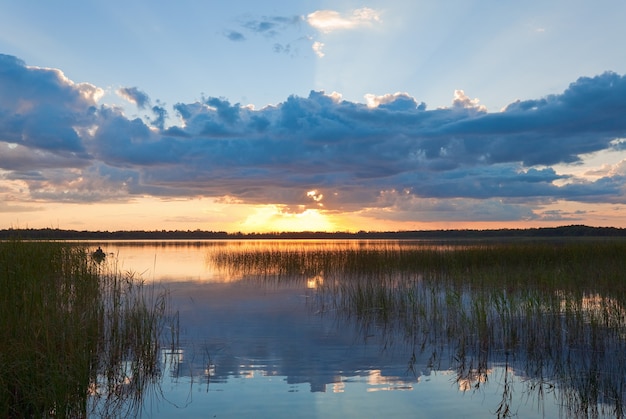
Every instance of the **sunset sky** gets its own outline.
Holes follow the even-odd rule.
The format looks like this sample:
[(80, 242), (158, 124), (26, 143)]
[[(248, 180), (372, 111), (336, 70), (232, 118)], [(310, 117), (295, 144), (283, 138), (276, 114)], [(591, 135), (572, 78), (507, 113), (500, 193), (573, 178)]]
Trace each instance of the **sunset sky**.
[(517, 228), (579, 224), (626, 227), (626, 2), (619, 0), (504, 1), (500, 0), (234, 1), (63, 1), (5, 0), (0, 7), (0, 228), (54, 228), (88, 230), (222, 230), (232, 232), (299, 230), (393, 230), (512, 227)]

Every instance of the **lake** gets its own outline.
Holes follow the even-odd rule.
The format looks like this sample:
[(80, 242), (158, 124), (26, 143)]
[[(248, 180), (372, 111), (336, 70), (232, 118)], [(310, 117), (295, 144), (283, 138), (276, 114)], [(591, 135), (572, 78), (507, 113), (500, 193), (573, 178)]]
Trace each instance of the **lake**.
[[(534, 266), (528, 286), (517, 287), (506, 281), (519, 273), (519, 268), (490, 263), (489, 272), (473, 270), (471, 258), (452, 270), (457, 261), (471, 245), (406, 241), (275, 241), (261, 241), (179, 241), (97, 242), (108, 255), (107, 261), (134, 278), (141, 278), (157, 290), (168, 290), (171, 316), (164, 325), (160, 380), (144, 395), (137, 414), (145, 418), (268, 417), (328, 418), (333, 417), (497, 417), (620, 416), (625, 389), (623, 300), (593, 288), (546, 285), (546, 278), (534, 284), (534, 278), (558, 268)], [(435, 269), (441, 257), (450, 270)], [(490, 282), (485, 294), (482, 288), (494, 275), (497, 286)]]

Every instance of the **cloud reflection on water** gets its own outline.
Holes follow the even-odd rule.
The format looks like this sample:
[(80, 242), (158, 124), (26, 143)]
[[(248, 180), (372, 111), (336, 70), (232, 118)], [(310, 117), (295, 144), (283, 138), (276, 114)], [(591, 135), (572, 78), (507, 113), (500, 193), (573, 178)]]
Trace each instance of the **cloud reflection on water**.
[[(485, 388), (503, 389), (502, 400), (490, 398), (491, 411), (512, 404), (522, 409), (519, 397), (508, 401), (513, 383), (521, 386), (524, 394), (535, 402), (554, 400), (554, 406), (563, 406), (585, 394), (593, 370), (579, 368), (593, 364), (606, 380), (609, 365), (615, 365), (611, 353), (623, 346), (616, 335), (589, 341), (590, 331), (605, 333), (601, 328), (580, 330), (575, 337), (566, 331), (575, 326), (573, 317), (563, 317), (568, 307), (576, 306), (592, 322), (597, 322), (606, 309), (623, 310), (618, 300), (591, 293), (579, 295), (566, 290), (517, 294), (517, 289), (504, 287), (503, 294), (481, 295), (479, 290), (444, 281), (439, 283), (425, 273), (393, 274), (385, 267), (371, 276), (359, 269), (343, 276), (318, 266), (325, 256), (317, 254), (323, 242), (274, 243), (262, 254), (256, 253), (264, 246), (259, 242), (145, 246), (133, 261), (149, 262), (148, 254), (158, 261), (153, 266), (172, 266), (153, 278), (171, 289), (172, 306), (179, 310), (180, 343), (175, 347), (165, 372), (171, 381), (201, 384), (209, 393), (217, 387), (222, 391), (232, 390), (244, 381), (256, 384), (272, 378), (283, 383), (278, 397), (284, 397), (284, 392), (350, 393), (350, 389), (360, 388), (366, 393), (410, 392), (422, 401), (422, 384), (441, 381), (443, 375), (448, 385), (447, 392), (486, 394)], [(355, 279), (369, 285), (372, 278), (402, 292), (408, 281), (426, 312), (416, 323), (386, 320), (384, 310), (353, 312), (328, 299), (339, 298), (350, 289), (344, 287)], [(368, 243), (353, 241), (333, 248), (346, 264), (353, 253), (340, 253), (348, 248), (359, 252), (382, 244), (387, 252), (396, 248), (390, 242)], [(486, 315), (476, 335), (462, 330), (465, 310), (474, 307)], [(376, 266), (379, 254), (371, 253), (366, 258)], [(554, 379), (565, 379), (566, 383), (557, 392)], [(598, 402), (609, 402), (605, 395), (599, 395)], [(456, 409), (464, 409), (465, 402), (456, 402)], [(230, 254), (219, 253), (231, 245)], [(178, 278), (168, 281), (175, 273), (178, 265)], [(609, 390), (613, 383), (600, 383)], [(444, 246), (436, 249), (445, 252), (451, 250)], [(600, 360), (595, 354), (608, 355)], [(598, 345), (590, 353), (589, 345)], [(606, 326), (621, 327), (619, 323)]]

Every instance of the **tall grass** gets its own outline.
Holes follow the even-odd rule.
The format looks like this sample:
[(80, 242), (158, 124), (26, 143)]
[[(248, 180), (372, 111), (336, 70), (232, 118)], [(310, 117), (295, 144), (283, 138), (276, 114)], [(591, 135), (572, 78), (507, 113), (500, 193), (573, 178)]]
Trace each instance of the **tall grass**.
[(545, 391), (554, 391), (568, 416), (597, 416), (603, 413), (623, 417), (626, 396), (626, 241), (556, 241), (461, 244), (429, 244), (394, 242), (359, 242), (327, 247), (322, 243), (303, 243), (290, 246), (268, 244), (215, 253), (212, 257), (213, 264), (232, 275), (251, 280), (304, 282), (314, 276), (318, 286), (315, 303), (321, 310), (331, 310), (353, 319), (366, 334), (381, 333), (403, 337), (414, 350), (413, 361), (422, 353), (432, 353), (431, 366), (453, 365), (459, 382), (473, 382), (476, 389), (488, 380), (493, 365), (504, 367), (506, 379), (502, 403), (496, 410), (499, 417), (511, 415), (511, 392), (508, 370), (527, 379), (528, 389), (541, 397)]
[(131, 275), (124, 275), (104, 264), (97, 264), (84, 247), (58, 242), (32, 242), (14, 240), (0, 243), (0, 394), (0, 417), (82, 417), (95, 413), (105, 416), (118, 414), (127, 409), (135, 408), (149, 383), (158, 377), (158, 338), (166, 308), (166, 294), (147, 290)]

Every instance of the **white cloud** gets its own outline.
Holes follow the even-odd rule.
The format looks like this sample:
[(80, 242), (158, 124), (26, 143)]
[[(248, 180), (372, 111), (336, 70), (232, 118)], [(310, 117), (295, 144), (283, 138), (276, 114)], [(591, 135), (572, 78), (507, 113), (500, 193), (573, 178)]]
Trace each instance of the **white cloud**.
[(313, 43), (312, 48), (313, 50), (319, 58), (321, 58), (325, 56), (325, 54), (323, 51), (324, 43), (317, 41)]
[(400, 92), (396, 92), (398, 93), (381, 95), (367, 94), (365, 95), (366, 103), (369, 108), (376, 108), (381, 105), (388, 104), (397, 100), (398, 99), (406, 98), (410, 98), (409, 93)]
[(370, 8), (360, 8), (353, 11), (351, 15), (343, 16), (338, 12), (333, 10), (319, 10), (309, 14), (307, 17), (307, 23), (316, 29), (324, 33), (329, 33), (338, 30), (354, 29), (359, 27), (368, 26), (375, 22), (380, 22), (380, 12)]
[(600, 168), (588, 170), (589, 171), (584, 172), (584, 176), (593, 178), (610, 176), (609, 177), (618, 175), (621, 176), (626, 176), (626, 159), (614, 164), (606, 164), (601, 166)]
[(487, 108), (483, 105), (479, 105), (479, 99), (476, 98), (472, 99), (466, 95), (463, 90), (455, 90), (454, 92), (453, 107), (455, 108), (474, 109), (483, 112), (487, 112)]

